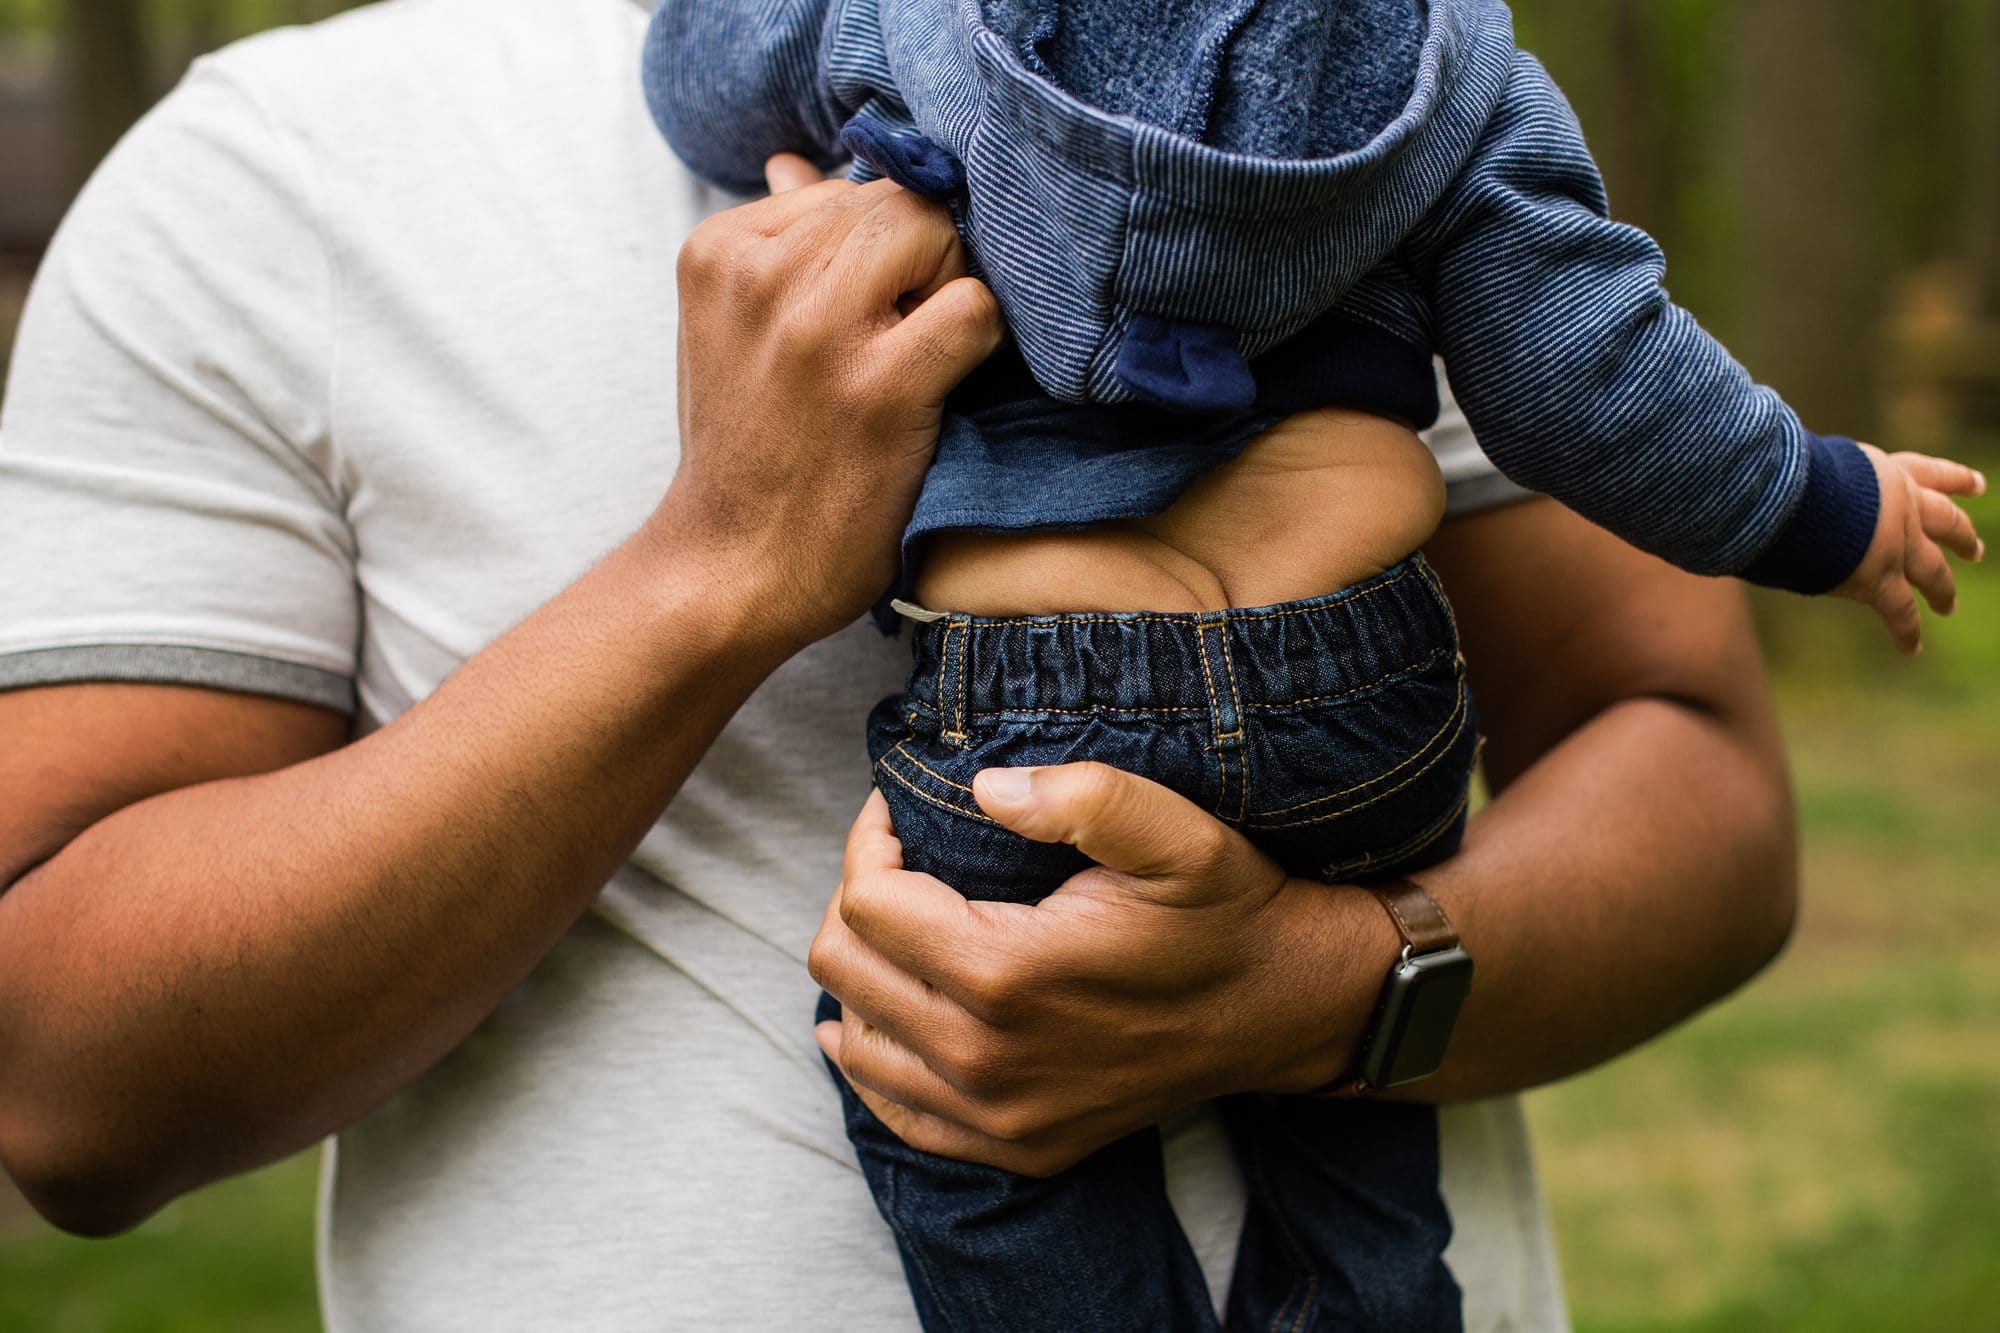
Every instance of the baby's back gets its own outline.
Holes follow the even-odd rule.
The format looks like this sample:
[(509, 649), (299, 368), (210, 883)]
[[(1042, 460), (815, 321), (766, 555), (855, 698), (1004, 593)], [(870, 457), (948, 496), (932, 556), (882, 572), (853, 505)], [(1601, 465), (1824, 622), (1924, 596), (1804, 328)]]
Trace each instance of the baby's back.
[(913, 596), (926, 607), (988, 616), (1082, 611), (1194, 611), (1265, 605), (1322, 595), (1384, 571), (1419, 547), (1438, 528), (1444, 509), (1444, 484), (1430, 452), (1411, 429), (1382, 417), (1343, 409), (1325, 409), (1290, 417), (1247, 446), (1235, 459), (1206, 473), (1161, 514), (1072, 531), (1013, 533), (957, 531), (933, 535), (920, 555)]

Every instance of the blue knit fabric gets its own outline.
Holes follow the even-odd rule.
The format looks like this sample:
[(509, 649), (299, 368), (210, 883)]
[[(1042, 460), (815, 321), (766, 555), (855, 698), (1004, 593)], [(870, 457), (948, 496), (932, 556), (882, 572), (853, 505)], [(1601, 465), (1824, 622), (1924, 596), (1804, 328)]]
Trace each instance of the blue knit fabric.
[(669, 142), (698, 174), (736, 192), (756, 192), (766, 156), (792, 150), (837, 165), (843, 128), (865, 111), (870, 141), (921, 140), (963, 172), (952, 210), (1041, 394), (1067, 405), (1166, 404), (1222, 416), (1160, 422), (1089, 413), (1090, 439), (1054, 404), (1010, 403), (1004, 429), (969, 414), (949, 423), (908, 540), (941, 526), (1063, 527), (1163, 508), (1187, 481), (1189, 455), (1219, 463), (1243, 443), (1245, 371), (1258, 390), (1252, 410), (1348, 400), (1312, 392), (1311, 367), (1336, 361), (1292, 340), (1355, 331), (1396, 383), (1438, 351), (1479, 441), (1501, 471), (1687, 570), (1745, 575), (1806, 592), (1837, 585), (1858, 563), (1876, 504), (1873, 472), (1849, 442), (1814, 437), (1664, 293), (1661, 253), (1645, 233), (1609, 220), (1601, 180), (1567, 102), (1534, 58), (1518, 50), (1500, 0), (716, 0), (666, 0), (647, 39), (647, 98)]

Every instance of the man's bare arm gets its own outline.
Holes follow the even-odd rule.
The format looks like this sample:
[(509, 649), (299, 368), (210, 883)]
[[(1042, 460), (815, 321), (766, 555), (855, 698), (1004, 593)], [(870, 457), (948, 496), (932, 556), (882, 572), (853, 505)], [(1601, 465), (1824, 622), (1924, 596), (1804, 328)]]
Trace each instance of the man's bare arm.
[(827, 182), (745, 207), (704, 224), (682, 257), (682, 459), (673, 485), (649, 524), (553, 601), (465, 664), (430, 697), (373, 736), (343, 748), (345, 721), (318, 709), (194, 690), (100, 686), (28, 690), (0, 699), (0, 1159), (57, 1224), (95, 1234), (130, 1226), (179, 1191), (302, 1148), (380, 1103), (452, 1048), (555, 943), (642, 836), (742, 700), (791, 652), (851, 621), (892, 577), (897, 540), (927, 462), (944, 394), (999, 338), (991, 295), (965, 277), (948, 215), (891, 186)]
[(1412, 1092), (1428, 1100), (1474, 1097), (1547, 1083), (1618, 1055), (1725, 995), (1760, 970), (1787, 940), (1796, 911), (1796, 827), (1785, 761), (1743, 592), (1734, 582), (1692, 577), (1625, 545), (1546, 500), (1494, 512), (1444, 532), (1431, 551), (1459, 616), (1471, 678), (1489, 739), (1483, 766), (1495, 799), (1471, 825), (1461, 854), (1419, 877), (1442, 899), (1476, 952), (1478, 1003), (1468, 1004), (1445, 1069)]
[[(1740, 591), (1653, 561), (1551, 503), (1531, 503), (1452, 523), (1429, 548), (1452, 593), (1488, 734), (1487, 771), (1499, 795), (1474, 821), (1460, 854), (1420, 876), (1452, 912), (1479, 967), (1474, 988), (1444, 1070), (1412, 1091), (1431, 1100), (1471, 1099), (1532, 1086), (1602, 1062), (1691, 1014), (1753, 975), (1785, 941), (1795, 905), (1794, 827), (1786, 773)], [(931, 878), (903, 872), (879, 801), (858, 822), (844, 881), (814, 947), (814, 973), (847, 1010), (821, 1039), (894, 1128), (919, 1147), (1040, 1174), (1196, 1101), (1238, 1090), (1306, 1091), (1348, 1073), (1397, 940), (1373, 898), (1286, 878), (1247, 842), (1162, 787), (1091, 764), (1036, 770), (1026, 795), (1008, 796), (983, 775), (975, 785), (986, 812), (1028, 836), (1071, 842), (1117, 870), (1089, 871), (1035, 909), (966, 901)]]

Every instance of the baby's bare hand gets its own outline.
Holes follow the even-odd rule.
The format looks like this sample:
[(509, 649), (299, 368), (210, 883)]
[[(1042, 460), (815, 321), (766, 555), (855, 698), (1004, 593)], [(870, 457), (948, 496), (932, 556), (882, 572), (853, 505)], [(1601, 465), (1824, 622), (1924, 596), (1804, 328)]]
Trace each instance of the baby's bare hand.
[(1876, 534), (1859, 567), (1838, 593), (1868, 605), (1884, 620), (1900, 652), (1915, 653), (1922, 647), (1918, 595), (1938, 614), (1949, 615), (1956, 607), (1956, 579), (1944, 550), (1974, 562), (1983, 558), (1984, 548), (1967, 513), (1950, 497), (1983, 495), (1986, 481), (1981, 473), (1956, 461), (1910, 452), (1888, 455), (1872, 445), (1861, 445), (1875, 467), (1881, 495)]

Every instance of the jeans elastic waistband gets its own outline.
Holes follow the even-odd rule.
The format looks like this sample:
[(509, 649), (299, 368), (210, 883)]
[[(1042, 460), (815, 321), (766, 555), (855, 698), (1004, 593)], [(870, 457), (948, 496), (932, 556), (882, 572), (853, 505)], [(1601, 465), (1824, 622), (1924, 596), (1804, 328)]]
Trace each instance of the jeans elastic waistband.
[(914, 624), (915, 664), (904, 697), (943, 719), (951, 731), (999, 714), (1154, 713), (1212, 709), (1221, 694), (1250, 707), (1278, 708), (1353, 695), (1458, 648), (1450, 610), (1432, 571), (1417, 554), (1379, 575), (1326, 596), (1269, 606), (1194, 613), (1096, 612), (1010, 617), (933, 613)]

